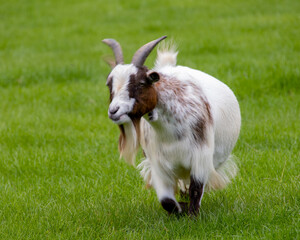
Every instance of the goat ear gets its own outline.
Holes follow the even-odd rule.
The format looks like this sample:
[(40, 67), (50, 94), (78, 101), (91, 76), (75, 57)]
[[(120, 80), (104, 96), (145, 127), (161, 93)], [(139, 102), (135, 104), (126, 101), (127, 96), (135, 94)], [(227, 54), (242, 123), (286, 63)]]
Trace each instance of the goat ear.
[(114, 57), (108, 56), (107, 56), (103, 58), (106, 63), (113, 69), (116, 65), (116, 63), (114, 59), (112, 58)]
[(150, 71), (152, 72), (147, 73), (147, 78), (150, 83), (153, 83), (159, 81), (160, 77), (158, 73), (154, 71)]

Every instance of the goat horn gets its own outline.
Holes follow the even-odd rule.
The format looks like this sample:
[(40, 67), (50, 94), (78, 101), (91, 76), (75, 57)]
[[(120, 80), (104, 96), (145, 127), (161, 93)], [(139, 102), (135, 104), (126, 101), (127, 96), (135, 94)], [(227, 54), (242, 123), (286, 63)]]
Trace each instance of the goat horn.
[(113, 50), (116, 62), (116, 64), (122, 64), (124, 63), (122, 49), (120, 45), (116, 40), (112, 39), (105, 39), (101, 41), (106, 44)]
[(133, 64), (138, 67), (144, 66), (143, 65), (146, 59), (151, 52), (158, 43), (167, 37), (168, 36), (164, 36), (160, 38), (152, 41), (146, 44), (139, 49), (137, 50), (132, 59), (132, 64)]

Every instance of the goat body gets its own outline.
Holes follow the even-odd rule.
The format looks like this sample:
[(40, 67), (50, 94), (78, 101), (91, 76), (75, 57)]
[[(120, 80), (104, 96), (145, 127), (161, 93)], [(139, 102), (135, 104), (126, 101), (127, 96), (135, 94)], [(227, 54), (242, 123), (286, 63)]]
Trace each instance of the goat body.
[(139, 166), (142, 175), (148, 186), (153, 186), (164, 209), (171, 213), (175, 212), (180, 213), (186, 208), (186, 204), (177, 202), (175, 196), (178, 184), (183, 192), (189, 190), (190, 202), (188, 213), (192, 215), (197, 215), (204, 189), (219, 189), (224, 187), (236, 173), (236, 166), (230, 154), (238, 138), (241, 122), (240, 112), (238, 103), (232, 91), (223, 83), (206, 73), (186, 67), (176, 65), (177, 52), (169, 48), (159, 50), (154, 69), (150, 70), (143, 66), (133, 64), (117, 64), (109, 75), (107, 83), (110, 89), (111, 99), (109, 110), (109, 116), (120, 128), (121, 133), (119, 141), (119, 148), (121, 155), (129, 162), (133, 164), (139, 145), (143, 150), (146, 157)]

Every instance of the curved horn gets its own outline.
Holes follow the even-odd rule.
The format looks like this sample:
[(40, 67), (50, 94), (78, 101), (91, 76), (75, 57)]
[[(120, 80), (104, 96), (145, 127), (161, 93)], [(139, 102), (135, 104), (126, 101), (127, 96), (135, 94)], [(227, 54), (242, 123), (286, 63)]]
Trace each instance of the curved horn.
[(120, 45), (116, 40), (112, 39), (105, 39), (103, 40), (102, 41), (102, 42), (108, 45), (113, 51), (115, 56), (116, 64), (122, 64), (124, 63), (122, 50)]
[(144, 66), (143, 65), (146, 59), (151, 52), (158, 43), (167, 37), (168, 36), (164, 36), (160, 38), (150, 42), (141, 47), (141, 48), (137, 50), (132, 59), (132, 64), (133, 64), (138, 67)]

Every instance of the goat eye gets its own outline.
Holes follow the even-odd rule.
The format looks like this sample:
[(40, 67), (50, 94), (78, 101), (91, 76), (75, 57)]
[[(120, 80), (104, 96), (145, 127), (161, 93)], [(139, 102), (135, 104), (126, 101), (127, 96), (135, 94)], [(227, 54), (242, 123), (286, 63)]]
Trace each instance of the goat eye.
[(140, 81), (140, 86), (145, 87), (147, 87), (151, 85), (151, 83), (147, 80), (149, 79), (143, 79), (141, 80)]
[(140, 82), (140, 86), (144, 86), (148, 83), (144, 80), (141, 80)]

